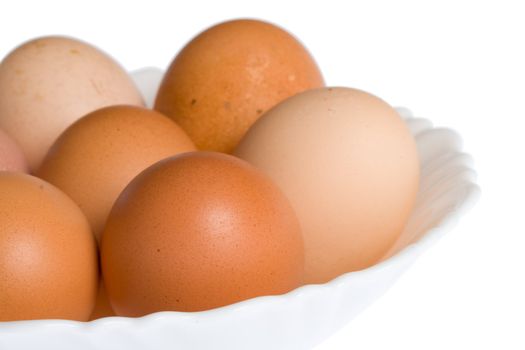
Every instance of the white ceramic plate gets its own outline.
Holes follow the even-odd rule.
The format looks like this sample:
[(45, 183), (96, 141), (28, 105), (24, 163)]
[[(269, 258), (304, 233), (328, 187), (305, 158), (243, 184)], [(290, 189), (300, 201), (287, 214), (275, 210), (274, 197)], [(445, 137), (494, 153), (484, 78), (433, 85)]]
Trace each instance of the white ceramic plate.
[[(324, 285), (310, 285), (299, 288), (285, 295), (260, 297), (217, 309), (198, 313), (161, 312), (138, 318), (110, 317), (86, 323), (60, 320), (44, 320), (0, 323), (0, 349), (69, 349), (177, 349), (308, 349), (320, 343), (348, 322), (385, 292), (410, 265), (429, 247), (446, 232), (452, 228), (454, 224), (477, 199), (479, 194), (470, 156), (461, 152), (461, 139), (458, 134), (451, 130), (433, 127), (430, 121), (413, 117), (408, 109), (398, 108), (416, 139), (422, 168), (421, 184), (415, 209), (403, 234), (382, 262), (364, 270), (345, 274)], [(147, 104), (151, 106), (162, 75), (160, 69), (148, 68), (133, 73), (133, 77), (142, 91)]]

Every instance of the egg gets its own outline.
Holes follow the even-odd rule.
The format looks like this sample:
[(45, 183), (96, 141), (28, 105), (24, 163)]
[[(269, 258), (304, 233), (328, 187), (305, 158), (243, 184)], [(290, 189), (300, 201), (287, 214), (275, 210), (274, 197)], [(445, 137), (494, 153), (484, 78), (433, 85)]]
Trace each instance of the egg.
[(158, 112), (135, 106), (110, 106), (95, 111), (83, 117), (64, 131), (53, 145), (36, 174), (62, 190), (76, 202), (86, 215), (96, 237), (99, 238), (108, 215), (114, 202), (125, 187), (136, 175), (149, 166), (162, 159), (184, 152), (196, 150), (193, 143), (180, 127), (168, 118)]
[(190, 41), (175, 58), (171, 64), (161, 84), (155, 103), (155, 108), (176, 121), (188, 134), (200, 150), (231, 152), (250, 126), (268, 109), (288, 97), (305, 90), (323, 86), (324, 82), (320, 71), (313, 59), (304, 46), (288, 32), (272, 24), (257, 20), (232, 20), (209, 28)]
[(0, 63), (0, 127), (18, 142), (25, 154), (31, 171), (36, 170), (53, 142), (69, 125), (84, 115), (98, 108), (118, 104), (143, 105), (142, 97), (130, 78), (120, 65), (110, 57), (93, 46), (75, 39), (63, 37), (43, 37), (28, 42), (15, 49)]
[(104, 281), (111, 304), (119, 316), (140, 316), (162, 310), (189, 311), (200, 311), (222, 306), (258, 296), (286, 293), (302, 284), (304, 269), (304, 248), (299, 223), (288, 200), (271, 180), (246, 162), (226, 154), (210, 152), (192, 152), (169, 158), (159, 162), (145, 170), (128, 185), (114, 205), (102, 236), (101, 247), (101, 263)]
[(0, 171), (27, 172), (28, 170), (27, 163), (24, 156), (23, 152), (16, 142), (0, 128)]
[(419, 184), (419, 164), (415, 142), (406, 125), (395, 110), (379, 98), (360, 90), (340, 87), (310, 90), (289, 98), (266, 113), (253, 125), (238, 146), (234, 154), (252, 164), (271, 177), (288, 197), (300, 221), (305, 241), (305, 283), (324, 283), (343, 273), (366, 268), (379, 261), (400, 235), (413, 208)]
[(0, 172), (0, 321), (8, 321), (38, 319), (66, 319), (84, 321), (88, 319), (94, 306), (99, 277), (96, 244), (85, 217), (73, 201), (55, 187), (35, 177), (23, 173)]

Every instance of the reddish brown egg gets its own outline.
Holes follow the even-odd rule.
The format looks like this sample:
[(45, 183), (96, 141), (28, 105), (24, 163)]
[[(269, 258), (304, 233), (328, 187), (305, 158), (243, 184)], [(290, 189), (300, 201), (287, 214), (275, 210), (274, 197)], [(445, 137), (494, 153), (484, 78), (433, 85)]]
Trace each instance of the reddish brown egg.
[(115, 200), (128, 183), (140, 172), (161, 159), (183, 152), (196, 150), (193, 143), (178, 125), (158, 112), (135, 106), (111, 106), (92, 112), (75, 123), (66, 130), (53, 145), (37, 173), (39, 177), (55, 185), (71, 197), (85, 213), (96, 237), (99, 238), (108, 215)]
[(21, 173), (0, 172), (0, 321), (6, 321), (36, 319), (67, 319), (84, 321), (88, 320), (94, 305), (99, 280), (96, 244), (85, 217), (73, 201), (55, 187), (37, 178)]
[(257, 296), (286, 293), (302, 284), (304, 269), (304, 249), (299, 223), (286, 197), (267, 177), (246, 162), (226, 154), (203, 152), (193, 152), (163, 160), (145, 170), (128, 185), (115, 204), (109, 217), (101, 242), (101, 261), (104, 281), (112, 306), (119, 316), (140, 316), (162, 310), (197, 311), (219, 307)]
[(308, 89), (320, 87), (324, 85), (322, 76), (315, 62), (304, 46), (295, 38), (284, 30), (272, 24), (256, 20), (234, 20), (219, 24), (208, 29), (190, 41), (176, 57), (167, 72), (161, 85), (156, 99), (155, 108), (176, 121), (188, 134), (199, 149), (226, 152), (231, 152), (250, 126), (267, 110), (288, 97)]

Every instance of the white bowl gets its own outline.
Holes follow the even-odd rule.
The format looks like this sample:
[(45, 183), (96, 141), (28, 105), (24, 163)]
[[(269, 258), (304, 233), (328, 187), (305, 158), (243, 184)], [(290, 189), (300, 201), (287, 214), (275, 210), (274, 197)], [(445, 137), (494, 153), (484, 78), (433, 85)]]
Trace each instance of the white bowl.
[[(0, 349), (77, 349), (181, 349), (308, 349), (318, 344), (347, 323), (384, 293), (419, 256), (446, 232), (450, 230), (454, 224), (477, 199), (479, 194), (470, 156), (461, 152), (461, 137), (451, 129), (433, 128), (431, 121), (413, 117), (408, 109), (398, 108), (416, 139), (420, 157), (422, 174), (420, 189), (415, 209), (403, 234), (382, 262), (362, 271), (347, 273), (326, 284), (304, 286), (284, 295), (260, 297), (217, 309), (198, 313), (161, 312), (138, 318), (111, 317), (85, 323), (61, 320), (43, 320), (0, 323)], [(151, 106), (163, 72), (154, 68), (147, 68), (133, 73), (133, 77), (143, 93), (147, 104)]]

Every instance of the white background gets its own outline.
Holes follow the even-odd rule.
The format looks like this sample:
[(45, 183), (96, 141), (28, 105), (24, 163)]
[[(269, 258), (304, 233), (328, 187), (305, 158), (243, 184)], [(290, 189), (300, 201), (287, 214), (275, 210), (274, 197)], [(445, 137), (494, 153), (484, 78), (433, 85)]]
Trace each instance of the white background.
[(49, 34), (66, 34), (86, 40), (111, 54), (128, 70), (149, 66), (166, 67), (177, 52), (191, 37), (216, 22), (237, 17), (256, 17), (277, 23), (295, 34), (310, 50), (321, 67), (328, 84), (351, 86), (370, 91), (397, 106), (407, 106), (418, 115), (433, 120), (436, 125), (451, 127), (463, 136), (466, 151), (474, 156), (483, 194), (477, 206), (463, 218), (460, 224), (417, 262), (387, 294), (317, 349), (525, 349), (525, 171), (522, 165), (525, 161), (525, 12), (520, 7), (520, 1), (360, 1), (326, 1), (301, 2), (269, 1), (143, 1), (111, 2), (107, 1), (61, 2), (49, 1), (3, 1), (0, 5), (0, 58), (26, 39)]

